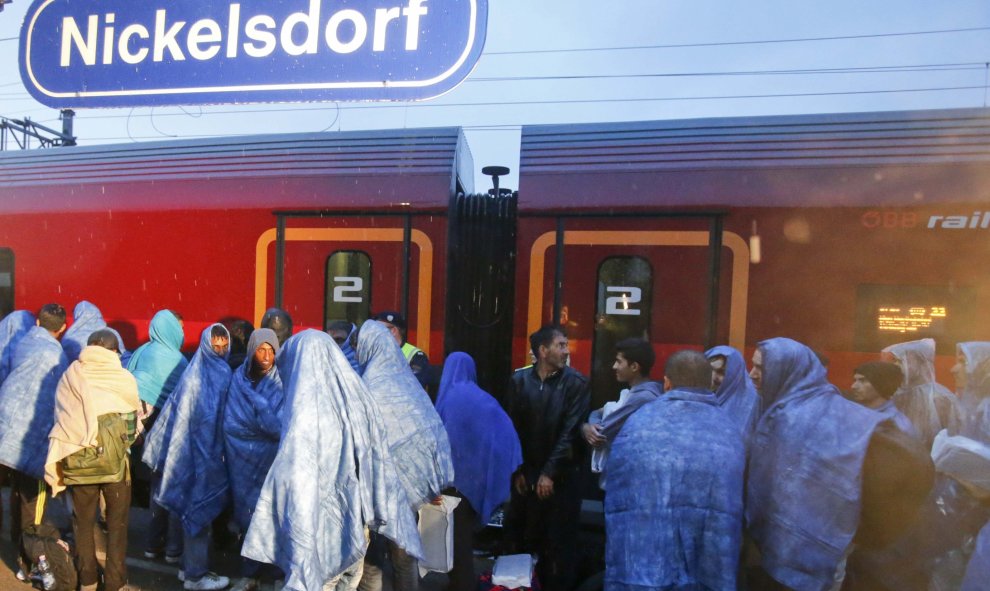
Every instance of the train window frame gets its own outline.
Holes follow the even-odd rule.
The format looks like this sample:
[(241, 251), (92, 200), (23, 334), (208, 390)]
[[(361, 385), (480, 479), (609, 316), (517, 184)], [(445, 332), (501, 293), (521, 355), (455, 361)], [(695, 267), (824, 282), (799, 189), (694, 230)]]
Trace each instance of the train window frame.
[[(592, 384), (594, 403), (615, 400), (623, 387), (615, 381), (611, 367), (614, 361), (614, 345), (626, 338), (636, 337), (643, 338), (652, 344), (651, 338), (653, 319), (652, 307), (656, 291), (656, 271), (649, 257), (633, 254), (628, 255), (613, 255), (603, 258), (596, 268), (595, 283), (596, 291), (594, 315), (595, 327), (592, 333), (590, 364), (590, 379)], [(606, 266), (617, 261), (636, 262), (645, 266), (648, 272), (646, 282), (647, 290), (634, 286), (640, 291), (638, 300), (635, 293), (630, 293), (630, 298), (627, 305), (642, 302), (641, 314), (630, 314), (630, 316), (640, 316), (644, 334), (628, 334), (616, 339), (611, 339), (612, 345), (608, 351), (599, 351), (603, 336), (600, 328), (602, 316), (608, 316), (609, 302), (615, 299), (614, 295), (610, 296), (607, 287), (614, 287), (605, 284), (602, 274)], [(598, 365), (599, 355), (602, 355), (602, 366)], [(624, 316), (627, 314), (619, 313), (614, 316)], [(614, 293), (626, 293), (613, 290)], [(608, 395), (603, 394), (607, 389)]]
[[(15, 266), (16, 257), (13, 249), (9, 247), (0, 247), (0, 318), (6, 317), (10, 313), (16, 309), (15, 304), (16, 285), (15, 276)], [(3, 285), (3, 275), (9, 275), (9, 285)]]
[[(345, 249), (343, 250), (335, 250), (328, 255), (324, 264), (324, 284), (325, 290), (323, 299), (324, 303), (323, 316), (324, 331), (328, 328), (330, 322), (337, 320), (346, 320), (358, 325), (371, 317), (371, 303), (373, 295), (373, 276), (374, 262), (370, 254), (366, 251), (354, 249)], [(364, 309), (353, 318), (346, 317), (336, 318), (330, 318), (331, 306), (336, 303), (331, 296), (343, 286), (331, 286), (331, 264), (337, 255), (351, 255), (363, 257), (367, 267), (366, 277), (362, 276), (363, 286), (350, 286), (349, 291), (360, 291), (367, 296), (361, 304)]]

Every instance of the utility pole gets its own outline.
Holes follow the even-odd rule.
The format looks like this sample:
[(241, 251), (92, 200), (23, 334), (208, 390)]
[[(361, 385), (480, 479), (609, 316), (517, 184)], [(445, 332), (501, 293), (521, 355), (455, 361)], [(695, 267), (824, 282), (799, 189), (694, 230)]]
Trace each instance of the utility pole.
[[(0, 116), (0, 151), (11, 149), (28, 149), (33, 147), (32, 143), (37, 142), (39, 148), (76, 146), (76, 138), (72, 135), (74, 110), (63, 109), (59, 115), (62, 122), (62, 132), (58, 131), (37, 123), (26, 117), (22, 119), (12, 119)], [(5, 0), (0, 0), (1, 7)]]

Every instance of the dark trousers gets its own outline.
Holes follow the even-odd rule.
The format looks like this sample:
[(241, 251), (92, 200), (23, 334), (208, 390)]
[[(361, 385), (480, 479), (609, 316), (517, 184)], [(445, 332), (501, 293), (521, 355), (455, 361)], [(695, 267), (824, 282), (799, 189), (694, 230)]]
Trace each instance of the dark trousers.
[(454, 526), (454, 544), (453, 567), (449, 574), (449, 582), (448, 591), (474, 591), (477, 586), (477, 579), (474, 569), (473, 544), (473, 534), (478, 525), (478, 516), (466, 497), (461, 496), (459, 492), (448, 491), (444, 493), (460, 497), (460, 502), (453, 512)]
[(73, 527), (76, 543), (77, 565), (81, 586), (92, 585), (99, 582), (94, 535), (95, 525), (101, 491), (106, 501), (106, 522), (108, 531), (104, 577), (106, 591), (116, 591), (127, 583), (126, 557), (131, 484), (130, 479), (115, 483), (70, 486), (69, 489), (73, 503)]
[(546, 500), (540, 500), (532, 489), (521, 496), (513, 489), (509, 509), (506, 516), (504, 535), (509, 553), (536, 553), (540, 559), (535, 570), (544, 591), (569, 591), (574, 587), (576, 576), (576, 556), (581, 504), (579, 472), (574, 469), (562, 474), (554, 481), (554, 494)]
[[(21, 535), (24, 529), (36, 523), (44, 523), (45, 500), (50, 493), (50, 489), (44, 482), (15, 470), (10, 470), (12, 505), (17, 505), (17, 508), (12, 507), (11, 526), (11, 539), (19, 548), (18, 565), (26, 573), (30, 571), (31, 559), (27, 554), (21, 541)], [(44, 499), (39, 499), (41, 492), (45, 495)], [(41, 517), (35, 514), (41, 512)]]

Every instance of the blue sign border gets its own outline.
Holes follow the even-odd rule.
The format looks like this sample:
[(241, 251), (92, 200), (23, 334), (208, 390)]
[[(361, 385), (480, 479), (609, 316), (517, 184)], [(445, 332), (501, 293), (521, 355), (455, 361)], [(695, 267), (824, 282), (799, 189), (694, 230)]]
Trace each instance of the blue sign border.
[[(380, 55), (357, 55), (348, 65), (319, 63), (323, 56), (270, 56), (266, 59), (243, 60), (260, 71), (237, 71), (222, 57), (200, 62), (159, 60), (154, 65), (89, 64), (89, 71), (80, 71), (84, 64), (60, 65), (59, 34), (63, 43), (68, 35), (51, 23), (61, 23), (70, 10), (102, 13), (100, 25), (110, 30), (116, 16), (130, 16), (139, 8), (147, 12), (156, 8), (148, 0), (92, 0), (86, 3), (69, 0), (35, 0), (27, 12), (21, 32), (19, 62), (22, 80), (30, 94), (41, 103), (56, 108), (118, 107), (283, 102), (346, 101), (397, 101), (422, 100), (442, 95), (460, 84), (474, 68), (484, 48), (487, 26), (487, 0), (393, 0), (411, 6), (424, 3), (431, 8), (431, 26), (424, 31), (424, 51), (416, 53), (394, 51)], [(224, 4), (202, 0), (169, 0), (163, 8), (180, 14), (185, 4), (191, 13), (204, 11), (204, 5), (236, 6), (258, 6), (260, 0), (230, 0)], [(268, 0), (264, 6), (305, 12), (307, 0)], [(336, 0), (335, 7), (373, 7), (387, 0)], [(91, 29), (92, 56), (108, 51), (98, 40), (99, 29)], [(449, 17), (469, 15), (466, 23)], [(205, 80), (203, 85), (189, 85), (194, 79)], [(47, 30), (37, 30), (40, 21), (48, 25)], [(64, 11), (46, 15), (53, 7)], [(110, 52), (117, 45), (110, 36)], [(437, 62), (437, 54), (447, 61)], [(365, 65), (357, 72), (356, 63)], [(142, 27), (146, 36), (150, 27)], [(125, 19), (115, 21), (123, 26)]]

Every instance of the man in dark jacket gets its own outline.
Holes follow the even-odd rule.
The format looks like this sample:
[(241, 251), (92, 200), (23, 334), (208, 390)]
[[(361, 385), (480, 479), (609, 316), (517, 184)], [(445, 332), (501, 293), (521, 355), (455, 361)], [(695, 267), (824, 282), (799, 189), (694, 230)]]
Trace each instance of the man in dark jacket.
[(534, 367), (514, 372), (506, 399), (507, 411), (520, 438), (524, 465), (513, 475), (511, 504), (506, 521), (506, 538), (511, 550), (518, 552), (534, 552), (539, 555), (538, 576), (546, 591), (567, 591), (573, 586), (575, 567), (574, 561), (580, 508), (579, 455), (579, 425), (589, 412), (590, 392), (586, 378), (567, 365), (569, 353), (567, 336), (559, 328), (548, 325), (529, 337), (536, 363)]

